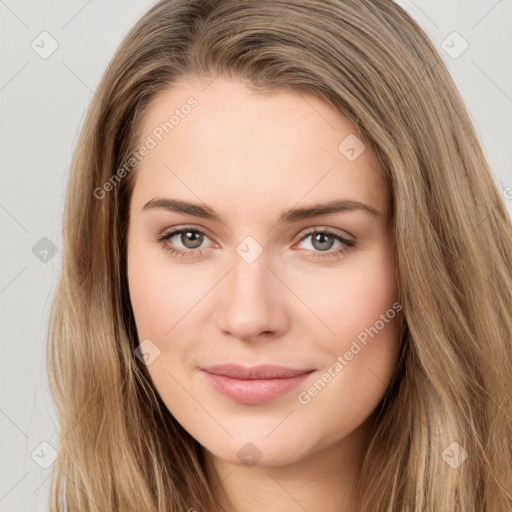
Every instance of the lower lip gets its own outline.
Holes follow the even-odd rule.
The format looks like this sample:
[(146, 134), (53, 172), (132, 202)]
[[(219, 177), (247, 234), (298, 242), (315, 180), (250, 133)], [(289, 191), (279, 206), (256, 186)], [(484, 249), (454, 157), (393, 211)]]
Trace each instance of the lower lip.
[(256, 405), (265, 403), (277, 398), (289, 392), (301, 384), (312, 372), (311, 372), (288, 378), (260, 379), (254, 379), (248, 380), (231, 378), (223, 375), (215, 375), (202, 370), (211, 386), (218, 392), (223, 395), (238, 403), (246, 405)]

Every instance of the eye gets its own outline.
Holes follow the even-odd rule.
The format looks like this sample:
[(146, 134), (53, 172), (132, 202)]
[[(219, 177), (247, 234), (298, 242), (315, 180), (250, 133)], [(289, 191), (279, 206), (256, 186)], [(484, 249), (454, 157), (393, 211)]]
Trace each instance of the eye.
[[(347, 252), (355, 247), (355, 242), (346, 238), (331, 230), (326, 228), (319, 229), (315, 228), (314, 230), (307, 232), (301, 239), (302, 242), (312, 236), (311, 241), (309, 245), (313, 248), (314, 253), (313, 258), (337, 258), (343, 253)], [(337, 241), (339, 245), (335, 250), (331, 250)]]
[[(158, 237), (157, 240), (166, 250), (180, 258), (185, 257), (189, 257), (194, 258), (203, 256), (203, 250), (199, 247), (203, 244), (204, 240), (209, 238), (204, 231), (198, 228), (190, 226), (172, 230)], [(355, 242), (346, 238), (335, 232), (326, 228), (319, 229), (315, 229), (306, 233), (300, 240), (301, 243), (311, 237), (310, 248), (305, 252), (313, 252), (313, 258), (335, 258), (355, 247)], [(336, 243), (340, 245), (334, 250), (332, 250)], [(183, 247), (179, 248), (180, 243)]]
[[(167, 251), (180, 257), (202, 257), (202, 250), (197, 248), (203, 243), (205, 238), (208, 238), (205, 232), (195, 227), (183, 227), (163, 234), (157, 240)], [(176, 243), (182, 244), (185, 248), (175, 247)], [(168, 243), (172, 241), (172, 245)], [(171, 239), (177, 239), (174, 241)]]

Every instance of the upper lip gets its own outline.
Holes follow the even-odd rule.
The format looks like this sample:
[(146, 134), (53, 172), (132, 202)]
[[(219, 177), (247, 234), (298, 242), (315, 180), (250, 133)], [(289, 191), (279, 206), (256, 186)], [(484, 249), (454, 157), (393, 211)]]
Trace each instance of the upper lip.
[(313, 370), (296, 369), (273, 365), (264, 365), (249, 367), (233, 364), (225, 364), (221, 365), (217, 365), (201, 368), (205, 371), (211, 374), (227, 376), (231, 378), (246, 379), (261, 379), (284, 378), (289, 378), (312, 372)]

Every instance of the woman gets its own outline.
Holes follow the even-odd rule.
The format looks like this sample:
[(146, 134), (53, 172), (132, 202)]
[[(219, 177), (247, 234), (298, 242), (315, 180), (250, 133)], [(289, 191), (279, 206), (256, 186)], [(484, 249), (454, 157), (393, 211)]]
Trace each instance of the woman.
[(221, 511), (283, 510), (394, 511), (503, 511), (512, 507), (512, 318), (512, 232), (509, 218), (460, 95), (428, 37), (402, 9), (391, 1), (315, 0), (258, 2), (162, 0), (150, 9), (124, 39), (106, 71), (88, 113), (73, 160), (64, 213), (63, 268), (53, 305), (49, 337), (49, 372), (61, 426), (59, 457), (53, 469), (51, 510)]

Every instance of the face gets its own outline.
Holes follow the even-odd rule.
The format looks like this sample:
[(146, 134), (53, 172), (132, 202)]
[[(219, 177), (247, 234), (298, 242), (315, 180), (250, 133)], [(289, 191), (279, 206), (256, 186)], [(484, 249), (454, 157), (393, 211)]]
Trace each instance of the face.
[[(129, 214), (128, 249), (129, 290), (139, 338), (151, 379), (172, 415), (212, 455), (235, 464), (277, 466), (291, 463), (342, 442), (364, 425), (385, 393), (397, 362), (399, 341), (397, 291), (392, 235), (388, 220), (390, 195), (378, 164), (353, 134), (358, 133), (350, 122), (317, 96), (282, 92), (271, 95), (254, 94), (241, 83), (217, 79), (211, 84), (184, 82), (156, 98), (141, 124), (141, 143), (150, 149), (137, 166)], [(298, 371), (292, 376), (274, 368), (259, 374), (248, 369), (268, 364)], [(237, 374), (233, 367), (214, 370), (215, 365), (238, 365), (249, 373)]]

